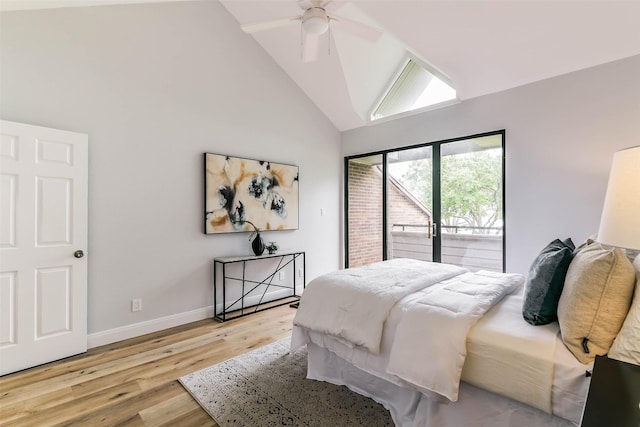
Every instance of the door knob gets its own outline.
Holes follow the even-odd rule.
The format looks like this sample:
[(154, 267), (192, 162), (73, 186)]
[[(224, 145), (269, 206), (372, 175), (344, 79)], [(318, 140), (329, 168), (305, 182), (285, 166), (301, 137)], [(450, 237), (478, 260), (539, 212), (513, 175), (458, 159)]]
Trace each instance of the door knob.
[(78, 250), (74, 252), (74, 257), (78, 258), (82, 258), (84, 256), (84, 252), (82, 250)]

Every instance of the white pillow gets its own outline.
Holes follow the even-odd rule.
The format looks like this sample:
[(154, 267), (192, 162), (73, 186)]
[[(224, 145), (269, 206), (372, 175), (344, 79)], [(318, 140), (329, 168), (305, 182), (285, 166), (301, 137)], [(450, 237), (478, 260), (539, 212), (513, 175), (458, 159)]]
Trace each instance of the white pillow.
[(609, 352), (608, 356), (614, 359), (635, 364), (640, 365), (640, 255), (638, 255), (633, 263), (636, 273), (636, 280), (634, 296), (631, 307), (621, 329), (615, 339)]

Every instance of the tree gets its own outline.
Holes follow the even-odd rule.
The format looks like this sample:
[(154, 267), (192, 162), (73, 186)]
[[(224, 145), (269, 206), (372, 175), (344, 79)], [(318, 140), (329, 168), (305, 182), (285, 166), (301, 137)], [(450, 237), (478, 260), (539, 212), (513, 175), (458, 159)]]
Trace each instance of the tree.
[[(499, 150), (488, 150), (484, 151), (445, 156), (441, 160), (441, 205), (442, 223), (446, 226), (455, 226), (468, 227), (476, 234), (492, 232), (485, 227), (491, 227), (502, 220), (502, 186), (501, 159)], [(398, 180), (417, 198), (428, 207), (432, 207), (432, 163), (430, 159), (410, 161), (407, 169)]]

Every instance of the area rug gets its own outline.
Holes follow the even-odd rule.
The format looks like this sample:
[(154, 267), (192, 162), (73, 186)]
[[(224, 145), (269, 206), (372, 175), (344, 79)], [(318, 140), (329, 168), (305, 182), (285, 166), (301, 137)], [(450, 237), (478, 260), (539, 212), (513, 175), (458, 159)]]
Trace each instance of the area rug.
[(289, 354), (290, 339), (284, 339), (210, 367), (179, 378), (180, 382), (220, 426), (393, 426), (389, 412), (381, 405), (369, 398), (360, 395), (343, 386), (306, 379), (307, 356), (306, 349)]

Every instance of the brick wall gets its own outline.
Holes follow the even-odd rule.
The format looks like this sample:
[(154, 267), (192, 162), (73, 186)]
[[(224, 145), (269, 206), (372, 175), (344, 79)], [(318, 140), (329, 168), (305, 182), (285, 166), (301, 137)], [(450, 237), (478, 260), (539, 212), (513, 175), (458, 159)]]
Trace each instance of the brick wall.
[[(368, 264), (382, 260), (382, 176), (380, 170), (375, 166), (351, 162), (348, 169), (349, 215), (348, 224), (349, 254), (349, 266), (354, 267)], [(388, 209), (389, 231), (391, 231), (391, 224), (398, 223), (427, 224), (430, 217), (427, 213), (393, 183), (388, 188)]]
[(348, 183), (349, 213), (348, 217), (349, 267), (355, 267), (382, 260), (382, 177), (375, 167), (350, 161), (348, 169)]

